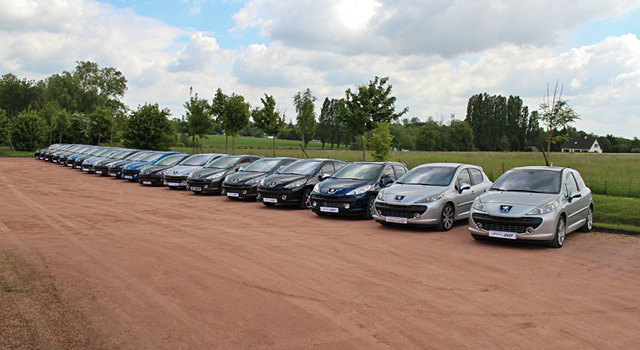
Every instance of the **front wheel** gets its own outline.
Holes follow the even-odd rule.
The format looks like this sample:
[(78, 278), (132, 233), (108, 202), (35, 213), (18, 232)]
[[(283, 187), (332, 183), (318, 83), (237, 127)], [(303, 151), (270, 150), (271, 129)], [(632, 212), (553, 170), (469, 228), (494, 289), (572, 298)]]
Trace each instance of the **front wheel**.
[(550, 247), (557, 248), (561, 248), (563, 245), (565, 239), (566, 231), (565, 221), (564, 217), (560, 217), (558, 221), (556, 232), (556, 234), (553, 240), (550, 244)]
[(302, 209), (307, 209), (311, 208), (310, 199), (311, 194), (312, 190), (310, 188), (306, 188), (303, 192), (299, 206)]
[(438, 229), (441, 231), (447, 231), (451, 229), (453, 225), (454, 219), (454, 209), (452, 204), (451, 203), (447, 203), (443, 208), (438, 225)]
[(363, 214), (363, 218), (368, 220), (372, 219), (374, 214), (375, 214), (375, 197), (372, 195), (368, 202), (367, 206)]
[(589, 207), (588, 210), (585, 223), (580, 229), (581, 232), (589, 232), (592, 230), (593, 224), (593, 211), (592, 207)]

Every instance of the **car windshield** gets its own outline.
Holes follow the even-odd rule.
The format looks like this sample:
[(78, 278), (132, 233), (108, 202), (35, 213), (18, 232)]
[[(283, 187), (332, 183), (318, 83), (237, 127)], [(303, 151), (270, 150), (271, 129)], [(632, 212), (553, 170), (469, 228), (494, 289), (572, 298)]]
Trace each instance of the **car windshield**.
[(374, 180), (375, 180), (380, 172), (380, 171), (384, 164), (351, 163), (343, 167), (330, 177), (340, 179)]
[(172, 166), (177, 164), (184, 159), (184, 155), (171, 155), (173, 156), (168, 156), (162, 159), (155, 164), (157, 165)]
[(456, 167), (446, 166), (442, 167), (428, 166), (429, 167), (414, 168), (398, 179), (397, 184), (412, 184), (436, 186), (446, 186), (450, 184), (456, 170)]
[(210, 161), (212, 156), (208, 154), (200, 154), (196, 155), (193, 155), (183, 160), (180, 164), (180, 165), (193, 166), (201, 166), (205, 165), (208, 161)]
[(204, 167), (209, 168), (215, 168), (226, 169), (231, 167), (235, 165), (240, 158), (241, 157), (231, 157), (227, 156), (229, 157), (222, 157), (215, 160), (211, 162)]
[(561, 172), (557, 171), (543, 170), (526, 170), (513, 170), (507, 172), (497, 179), (491, 188), (492, 191), (507, 191), (520, 192), (543, 193), (559, 193), (561, 188)]
[(118, 160), (126, 158), (131, 152), (132, 151), (126, 150), (124, 151), (120, 151), (116, 153), (111, 156), (112, 159), (116, 159)]
[(147, 162), (154, 162), (163, 157), (164, 153), (152, 153), (140, 159), (140, 161)]
[(245, 172), (254, 172), (267, 173), (272, 171), (276, 167), (280, 164), (281, 160), (277, 159), (260, 159), (250, 164), (242, 170)]
[(141, 159), (149, 154), (149, 152), (137, 152), (139, 153), (134, 153), (134, 154), (126, 158), (127, 159), (132, 161), (136, 161)]
[(282, 169), (279, 173), (282, 174), (307, 175), (313, 175), (323, 163), (322, 161), (297, 161), (293, 163)]
[(92, 150), (87, 152), (86, 154), (89, 155), (98, 155), (106, 150), (103, 148), (96, 148)]

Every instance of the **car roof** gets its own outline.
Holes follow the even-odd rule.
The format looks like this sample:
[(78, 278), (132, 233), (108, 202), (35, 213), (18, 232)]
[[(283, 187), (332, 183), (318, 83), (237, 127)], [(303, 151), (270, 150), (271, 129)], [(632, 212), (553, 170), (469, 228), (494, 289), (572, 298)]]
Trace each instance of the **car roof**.
[(480, 166), (471, 164), (457, 163), (426, 163), (415, 167), (415, 168), (430, 167), (447, 167), (456, 168), (464, 166), (465, 167), (474, 167), (479, 169), (483, 169)]
[(516, 167), (509, 170), (521, 170), (540, 171), (555, 171), (560, 172), (567, 168), (563, 167), (551, 166), (524, 166), (520, 167)]

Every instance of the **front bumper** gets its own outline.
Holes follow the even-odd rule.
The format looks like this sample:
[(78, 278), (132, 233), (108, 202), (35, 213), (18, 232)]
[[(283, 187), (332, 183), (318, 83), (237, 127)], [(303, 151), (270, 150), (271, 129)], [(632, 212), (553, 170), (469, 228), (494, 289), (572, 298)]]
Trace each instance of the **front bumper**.
[(373, 216), (376, 221), (383, 222), (401, 224), (424, 225), (431, 226), (439, 224), (443, 203), (438, 201), (424, 204), (402, 205), (385, 203), (385, 202), (375, 201), (375, 213)]
[(231, 198), (257, 198), (257, 185), (249, 185), (227, 184), (222, 184), (223, 190), (226, 195)]
[(194, 192), (207, 193), (222, 193), (223, 191), (221, 185), (223, 179), (205, 180), (201, 179), (195, 180), (196, 179), (187, 180), (187, 189)]
[(304, 187), (293, 189), (277, 188), (279, 189), (258, 187), (257, 192), (257, 200), (265, 203), (278, 204), (293, 205), (297, 205), (301, 203), (302, 199), (302, 195), (306, 187)]
[(556, 217), (556, 213), (552, 213), (535, 216), (513, 217), (506, 217), (494, 216), (484, 213), (473, 212), (469, 218), (469, 230), (472, 235), (493, 238), (500, 240), (524, 240), (544, 242), (549, 242), (555, 237), (557, 221)]
[(311, 210), (316, 213), (347, 215), (361, 216), (367, 209), (369, 199), (371, 195), (369, 194), (363, 194), (355, 196), (336, 196), (316, 194), (312, 193), (310, 198)]
[(164, 175), (164, 185), (173, 188), (187, 189), (189, 187), (187, 181), (187, 176), (170, 176)]
[(160, 186), (163, 185), (163, 176), (161, 175), (151, 174), (148, 174), (144, 175), (139, 175), (138, 180), (138, 182), (142, 185)]
[(121, 178), (126, 179), (133, 182), (136, 181), (138, 181), (140, 170), (133, 170), (123, 169), (121, 174)]

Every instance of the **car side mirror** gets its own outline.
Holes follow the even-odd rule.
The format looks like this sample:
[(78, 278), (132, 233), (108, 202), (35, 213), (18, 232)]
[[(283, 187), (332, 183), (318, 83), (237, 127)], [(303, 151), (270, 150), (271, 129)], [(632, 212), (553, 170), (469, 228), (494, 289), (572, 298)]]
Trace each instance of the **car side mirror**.
[(244, 168), (242, 167), (240, 167), (236, 169), (236, 172), (242, 171)]
[(395, 181), (391, 178), (388, 177), (381, 180), (381, 185), (384, 187), (386, 187), (392, 184)]
[(330, 177), (332, 175), (327, 173), (323, 173), (319, 175), (318, 178), (319, 181), (323, 181)]
[(461, 185), (460, 183), (459, 189), (459, 193), (461, 193), (466, 190), (470, 190), (471, 188), (470, 184), (466, 183), (462, 183)]
[(568, 200), (569, 200), (570, 203), (573, 199), (581, 198), (583, 196), (579, 193), (581, 192), (571, 191), (573, 192), (570, 192)]

